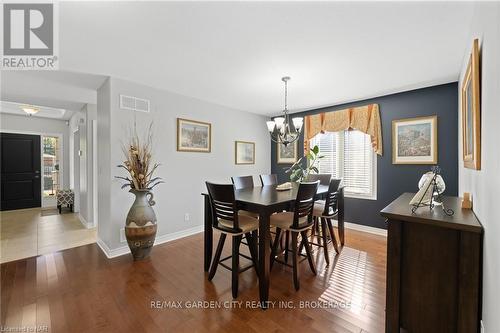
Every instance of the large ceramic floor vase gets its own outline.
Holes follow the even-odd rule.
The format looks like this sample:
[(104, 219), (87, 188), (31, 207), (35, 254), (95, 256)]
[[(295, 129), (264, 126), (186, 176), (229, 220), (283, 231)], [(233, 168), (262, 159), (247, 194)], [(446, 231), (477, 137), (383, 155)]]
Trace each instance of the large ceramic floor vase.
[(135, 200), (128, 213), (126, 221), (125, 233), (128, 245), (135, 260), (140, 260), (148, 257), (154, 243), (157, 230), (157, 222), (155, 213), (152, 207), (155, 203), (153, 200), (153, 193), (146, 189), (137, 190), (132, 188), (129, 192), (133, 193), (136, 196)]

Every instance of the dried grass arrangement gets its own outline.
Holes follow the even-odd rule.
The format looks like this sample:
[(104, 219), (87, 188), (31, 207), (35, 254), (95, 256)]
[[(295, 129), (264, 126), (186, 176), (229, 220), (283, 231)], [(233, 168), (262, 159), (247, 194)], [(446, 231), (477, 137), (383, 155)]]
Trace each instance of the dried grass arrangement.
[(152, 163), (152, 155), (151, 157), (153, 132), (151, 123), (149, 126), (144, 139), (140, 139), (135, 125), (128, 138), (128, 142), (122, 145), (122, 150), (125, 157), (125, 161), (116, 167), (125, 169), (128, 173), (127, 177), (115, 176), (117, 178), (125, 181), (121, 188), (129, 187), (136, 190), (151, 190), (160, 183), (164, 183), (160, 177), (153, 177), (154, 172), (160, 164), (158, 163)]

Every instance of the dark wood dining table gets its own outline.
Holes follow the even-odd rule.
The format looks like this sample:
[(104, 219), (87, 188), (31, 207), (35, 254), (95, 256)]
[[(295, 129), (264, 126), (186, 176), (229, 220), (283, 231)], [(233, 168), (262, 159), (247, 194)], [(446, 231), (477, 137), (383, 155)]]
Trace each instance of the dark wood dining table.
[[(258, 263), (260, 304), (262, 308), (267, 308), (269, 298), (270, 264), (270, 216), (274, 213), (289, 209), (291, 205), (295, 200), (298, 188), (298, 184), (293, 184), (292, 189), (284, 191), (278, 191), (274, 185), (235, 190), (235, 196), (237, 204), (241, 209), (259, 214), (259, 258)], [(209, 195), (206, 193), (201, 193), (204, 197), (204, 270), (208, 272), (212, 258), (213, 240), (212, 217)], [(340, 243), (344, 245), (344, 192), (342, 186), (338, 191), (338, 213), (337, 218)], [(317, 192), (317, 199), (323, 198), (328, 191), (328, 186), (320, 185)]]

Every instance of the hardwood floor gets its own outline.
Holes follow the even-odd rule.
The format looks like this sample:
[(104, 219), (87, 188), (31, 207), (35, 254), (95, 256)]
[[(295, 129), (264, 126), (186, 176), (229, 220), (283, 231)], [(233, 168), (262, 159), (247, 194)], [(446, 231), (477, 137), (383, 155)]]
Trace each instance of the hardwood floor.
[(0, 261), (1, 263), (53, 252), (96, 242), (96, 228), (88, 229), (82, 225), (76, 213), (70, 213), (47, 215), (50, 211), (35, 208), (33, 209), (27, 209), (7, 211), (0, 212)]
[[(154, 247), (150, 259), (140, 262), (133, 262), (130, 255), (108, 260), (96, 244), (92, 244), (1, 265), (1, 327), (37, 326), (50, 332), (296, 332), (306, 329), (310, 332), (380, 332), (384, 330), (386, 244), (385, 237), (347, 230), (346, 244), (339, 255), (326, 267), (322, 251), (314, 251), (318, 274), (315, 278), (310, 271), (306, 260), (301, 263), (301, 290), (294, 291), (291, 268), (276, 264), (271, 273), (270, 301), (274, 302), (269, 310), (249, 307), (258, 304), (258, 285), (254, 269), (240, 274), (239, 295), (232, 309), (199, 309), (192, 306), (204, 301), (208, 304), (224, 304), (214, 302), (231, 302), (231, 273), (220, 266), (212, 282), (208, 282), (203, 267), (203, 235), (199, 234)], [(315, 302), (313, 308), (301, 308), (301, 301)], [(318, 308), (318, 301), (331, 302), (326, 308)], [(183, 308), (174, 308), (175, 301), (180, 303)], [(229, 255), (230, 246), (226, 246), (224, 254)], [(283, 308), (283, 303), (287, 305), (294, 308)], [(336, 309), (333, 302), (340, 304)]]

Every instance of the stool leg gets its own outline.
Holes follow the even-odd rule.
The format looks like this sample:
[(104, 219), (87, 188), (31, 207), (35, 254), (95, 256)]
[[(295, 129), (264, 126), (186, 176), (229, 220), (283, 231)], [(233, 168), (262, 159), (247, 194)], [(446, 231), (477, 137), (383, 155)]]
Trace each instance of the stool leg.
[(232, 294), (233, 298), (237, 298), (238, 292), (238, 286), (239, 264), (239, 249), (242, 237), (241, 235), (237, 236), (233, 236), (232, 239)]
[(321, 230), (323, 242), (323, 247), (325, 260), (327, 264), (327, 266), (329, 265), (328, 246), (327, 236), (326, 229), (326, 220), (325, 218), (321, 218), (320, 220), (321, 226)]
[(277, 249), (280, 243), (280, 241), (282, 237), (282, 231), (280, 228), (276, 228), (276, 234), (271, 252), (270, 265), (270, 269), (271, 271), (275, 260), (275, 258), (277, 253)]
[(285, 232), (285, 248), (284, 259), (285, 263), (288, 263), (288, 259), (289, 245), (289, 236), (290, 232), (291, 231), (287, 230)]
[(281, 237), (279, 245), (281, 250), (284, 250), (285, 248), (284, 243), (283, 245), (284, 241), (284, 239), (285, 238)]
[(257, 261), (258, 263), (258, 253), (256, 239), (258, 238), (255, 236), (254, 238), (254, 234), (256, 235), (256, 231), (251, 232), (253, 233), (246, 233), (245, 236), (247, 240), (247, 245), (249, 249), (251, 256), (254, 268), (257, 274), (257, 277), (259, 274)]
[(313, 259), (310, 245), (307, 238), (307, 233), (308, 232), (304, 231), (302, 233), (301, 231), (302, 237), (302, 243), (303, 243), (306, 250), (306, 253), (311, 270), (315, 276), (317, 273), (316, 268)]
[(298, 233), (296, 232), (291, 232), (292, 244), (291, 243), (292, 249), (291, 248), (292, 256), (293, 276), (294, 286), (297, 291), (298, 290), (300, 289), (299, 275), (298, 258), (298, 242), (297, 244)]
[(210, 281), (212, 280), (215, 274), (218, 267), (221, 255), (226, 237), (226, 233), (222, 233), (219, 240), (217, 247), (210, 270), (208, 278), (209, 282)]
[(255, 256), (255, 260), (254, 264), (255, 266), (255, 270), (258, 277), (260, 275), (258, 261), (259, 260), (258, 253), (258, 231), (256, 230), (255, 229), (252, 233), (252, 241), (254, 249)]
[[(298, 250), (299, 255), (301, 254), (303, 249), (304, 243), (305, 242), (301, 241), (299, 247), (299, 252)], [(309, 229), (302, 232), (301, 231), (302, 238), (306, 237), (307, 239), (308, 235), (308, 231)]]
[(331, 219), (327, 219), (328, 227), (333, 246), (337, 254), (339, 253), (339, 250), (337, 240), (336, 240)]

